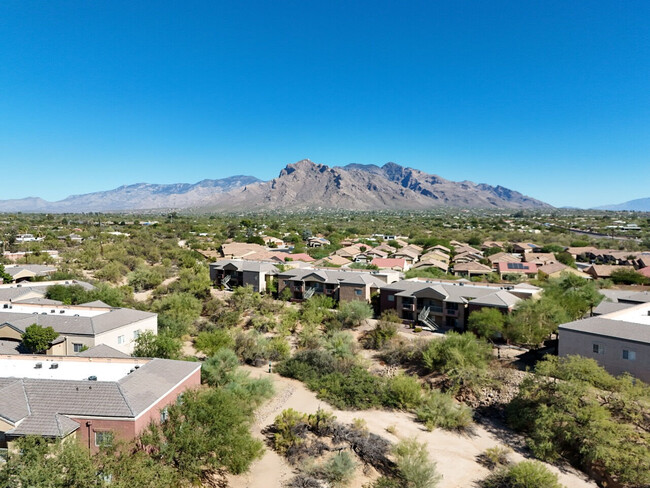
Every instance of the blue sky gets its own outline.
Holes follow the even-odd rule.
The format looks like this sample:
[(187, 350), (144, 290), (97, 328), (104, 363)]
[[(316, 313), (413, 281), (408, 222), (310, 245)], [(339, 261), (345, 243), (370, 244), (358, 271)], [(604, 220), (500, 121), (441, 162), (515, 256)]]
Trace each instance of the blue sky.
[(284, 165), (304, 158), (330, 165), (395, 162), (453, 179), (500, 184), (554, 204), (586, 207), (650, 196), (650, 2), (644, 1), (381, 1), (238, 1), (6, 0), (0, 3), (0, 162), (3, 176), (0, 199), (40, 196), (50, 200), (137, 182), (168, 183), (250, 174), (266, 179), (274, 178)]

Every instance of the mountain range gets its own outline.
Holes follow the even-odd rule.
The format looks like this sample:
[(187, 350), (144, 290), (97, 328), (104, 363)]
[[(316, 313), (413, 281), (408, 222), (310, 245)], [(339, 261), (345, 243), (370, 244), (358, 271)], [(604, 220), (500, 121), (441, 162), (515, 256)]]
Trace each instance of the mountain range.
[(594, 208), (597, 210), (626, 211), (650, 212), (650, 198), (640, 198), (642, 199), (637, 199), (618, 204), (614, 204), (597, 207)]
[(141, 183), (120, 187), (112, 190), (71, 196), (57, 202), (50, 202), (34, 197), (12, 200), (0, 200), (0, 212), (94, 212), (190, 209), (197, 211), (244, 211), (323, 210), (335, 209), (356, 210), (375, 210), (426, 209), (438, 207), (507, 209), (536, 209), (553, 208), (548, 204), (501, 186), (493, 186), (466, 181), (456, 182), (390, 162), (382, 166), (353, 164), (342, 167), (332, 167), (303, 160), (286, 166), (277, 177), (269, 181), (263, 181), (251, 176), (236, 176), (215, 180), (204, 180), (194, 184), (151, 184)]

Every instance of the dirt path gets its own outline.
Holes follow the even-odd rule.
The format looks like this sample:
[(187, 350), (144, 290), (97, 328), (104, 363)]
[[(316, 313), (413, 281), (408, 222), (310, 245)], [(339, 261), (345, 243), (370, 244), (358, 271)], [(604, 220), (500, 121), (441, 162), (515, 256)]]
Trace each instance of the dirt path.
[[(150, 299), (153, 292), (153, 290), (146, 290), (138, 293), (134, 293), (134, 299), (137, 301), (143, 302)], [(161, 286), (166, 286), (172, 283), (177, 280), (178, 280), (178, 276), (174, 276), (167, 279), (162, 282)]]
[[(498, 445), (503, 445), (496, 436), (481, 425), (477, 425), (472, 435), (460, 435), (438, 429), (432, 432), (428, 432), (415, 422), (410, 413), (378, 410), (356, 411), (342, 411), (332, 408), (326, 403), (320, 400), (300, 382), (267, 373), (265, 369), (257, 368), (246, 368), (255, 377), (272, 377), (277, 395), (257, 412), (253, 432), (257, 438), (262, 438), (261, 430), (272, 422), (283, 409), (292, 408), (305, 413), (315, 413), (319, 407), (332, 410), (339, 420), (347, 423), (356, 418), (364, 419), (370, 431), (396, 442), (403, 438), (416, 436), (420, 442), (427, 442), (431, 459), (436, 461), (438, 472), (444, 476), (438, 488), (471, 488), (475, 482), (487, 476), (489, 471), (476, 461), (476, 457), (486, 449)], [(231, 488), (266, 488), (279, 487), (292, 477), (293, 470), (279, 455), (267, 448), (263, 458), (255, 462), (248, 474), (230, 477), (229, 481)], [(561, 470), (553, 466), (547, 465), (553, 471), (558, 474), (561, 482), (568, 488), (597, 488), (595, 482), (588, 480), (586, 476), (572, 469)], [(510, 458), (516, 462), (525, 459), (521, 454), (513, 453)], [(367, 480), (357, 480), (349, 487), (358, 488)], [(385, 428), (394, 426), (395, 435), (388, 433)]]

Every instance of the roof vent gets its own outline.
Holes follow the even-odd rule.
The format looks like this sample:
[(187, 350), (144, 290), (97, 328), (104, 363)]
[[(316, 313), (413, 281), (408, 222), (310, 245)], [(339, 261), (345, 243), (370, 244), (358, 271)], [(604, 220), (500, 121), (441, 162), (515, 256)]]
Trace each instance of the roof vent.
[(97, 376), (92, 375), (94, 376), (89, 376), (88, 379), (90, 381), (97, 381)]
[(53, 363), (50, 365), (50, 369), (58, 369), (58, 363)]
[(42, 368), (42, 364), (43, 363), (39, 362), (35, 364), (34, 368), (36, 369), (40, 369)]
[[(139, 365), (134, 365), (136, 366), (133, 368), (138, 369), (141, 367)], [(649, 310), (649, 314), (650, 316), (650, 312)]]

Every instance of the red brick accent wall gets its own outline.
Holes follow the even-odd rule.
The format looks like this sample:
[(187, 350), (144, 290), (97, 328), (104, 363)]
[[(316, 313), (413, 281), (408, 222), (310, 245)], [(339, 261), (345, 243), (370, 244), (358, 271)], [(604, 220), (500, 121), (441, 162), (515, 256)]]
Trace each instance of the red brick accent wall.
[[(179, 395), (185, 391), (199, 386), (201, 378), (199, 369), (169, 393), (162, 398), (153, 406), (135, 419), (89, 419), (82, 417), (71, 417), (71, 419), (79, 423), (81, 427), (77, 430), (77, 439), (80, 444), (88, 449), (90, 436), (90, 448), (92, 452), (96, 452), (99, 448), (95, 444), (95, 432), (109, 431), (113, 432), (115, 440), (121, 440), (128, 441), (133, 439), (139, 435), (152, 421), (156, 423), (160, 423), (160, 412), (164, 407), (175, 403)], [(91, 422), (91, 426), (87, 426), (87, 422)]]

